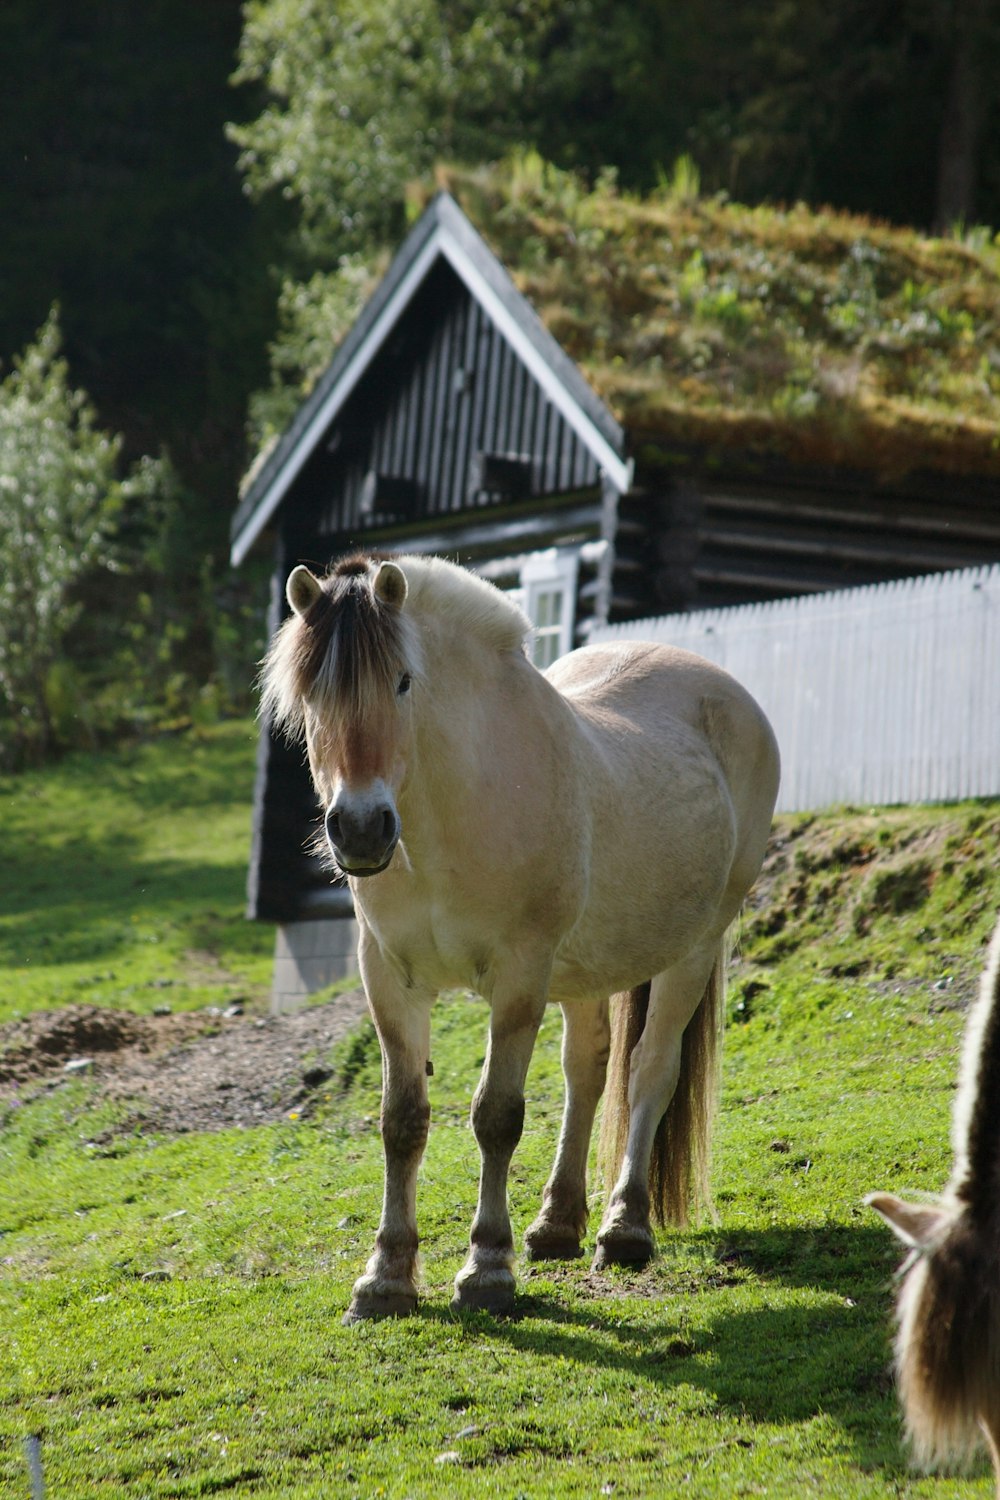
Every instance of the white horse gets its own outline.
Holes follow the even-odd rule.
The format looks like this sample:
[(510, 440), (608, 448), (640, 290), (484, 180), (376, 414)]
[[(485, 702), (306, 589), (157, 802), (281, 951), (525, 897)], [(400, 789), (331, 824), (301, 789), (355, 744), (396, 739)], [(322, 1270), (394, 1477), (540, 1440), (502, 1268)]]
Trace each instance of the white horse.
[(904, 1264), (897, 1306), (896, 1370), (908, 1435), (917, 1460), (928, 1467), (966, 1462), (983, 1442), (991, 1455), (1000, 1498), (1000, 922), (994, 934), (978, 1000), (967, 1024), (953, 1123), (954, 1166), (940, 1203), (908, 1203), (888, 1193), (873, 1193), (864, 1201), (877, 1210), (912, 1252)]
[[(775, 738), (760, 708), (726, 672), (686, 652), (652, 644), (602, 645), (575, 651), (541, 674), (526, 657), (530, 624), (509, 598), (477, 577), (439, 558), (343, 559), (322, 581), (300, 565), (287, 580), (291, 615), (275, 637), (264, 668), (262, 710), (280, 730), (304, 736), (330, 848), (350, 882), (360, 929), (359, 963), (383, 1058), (384, 1203), (373, 1256), (356, 1284), (346, 1321), (411, 1312), (416, 1303), (416, 1178), (429, 1127), (430, 1011), (441, 989), (469, 987), (491, 1004), (489, 1046), (470, 1114), (481, 1153), (481, 1179), (468, 1260), (456, 1279), (454, 1306), (506, 1311), (514, 1299), (513, 1246), (506, 1191), (509, 1162), (523, 1130), (525, 1076), (545, 1004), (558, 1001), (564, 1017), (565, 1110), (555, 1163), (526, 1246), (532, 1258), (577, 1256), (587, 1220), (586, 1167), (593, 1122), (614, 1048), (602, 1143), (612, 1186), (598, 1237), (595, 1263), (645, 1264), (653, 1252), (650, 1201), (660, 1221), (682, 1222), (706, 1181), (728, 930), (763, 859), (778, 782)], [(609, 995), (627, 993), (609, 1026)]]

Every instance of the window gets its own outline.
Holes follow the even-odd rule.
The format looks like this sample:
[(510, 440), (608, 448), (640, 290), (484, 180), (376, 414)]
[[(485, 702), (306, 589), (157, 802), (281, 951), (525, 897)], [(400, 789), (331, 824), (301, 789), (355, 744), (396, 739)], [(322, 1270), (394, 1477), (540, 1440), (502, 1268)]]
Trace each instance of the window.
[(533, 627), (530, 659), (542, 670), (573, 648), (577, 580), (580, 548), (551, 548), (537, 553), (509, 556), (479, 564), (476, 570), (503, 590), (527, 615)]
[(560, 656), (572, 649), (578, 563), (578, 551), (552, 548), (526, 557), (521, 568), (521, 589), (517, 591), (518, 599), (534, 628), (532, 659), (537, 668), (544, 670)]

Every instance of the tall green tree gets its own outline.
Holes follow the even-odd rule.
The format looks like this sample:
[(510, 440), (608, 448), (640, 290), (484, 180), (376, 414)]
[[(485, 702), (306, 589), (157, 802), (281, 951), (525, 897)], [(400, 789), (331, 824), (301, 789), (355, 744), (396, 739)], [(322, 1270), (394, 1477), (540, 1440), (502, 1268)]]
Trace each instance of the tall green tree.
[(400, 228), (404, 183), (439, 159), (486, 160), (524, 137), (544, 46), (562, 14), (560, 0), (447, 0), (338, 0), (248, 0), (235, 83), (266, 86), (270, 101), (254, 121), (229, 127), (249, 189), (259, 199), (275, 187), (298, 204), (298, 246), (308, 264), (368, 246)]
[(261, 100), (230, 85), (242, 23), (242, 0), (148, 0), (132, 5), (116, 0), (5, 0), (0, 7), (0, 54), (5, 62), (0, 114), (0, 366), (31, 340), (55, 300), (72, 380), (89, 393), (95, 427), (122, 434), (122, 461), (168, 452), (175, 480), (170, 492), (125, 506), (112, 611), (105, 576), (86, 574), (72, 592), (87, 601), (51, 683), (99, 663), (99, 683), (88, 676), (88, 712), (100, 726), (175, 718), (213, 694), (224, 658), (227, 681), (254, 679), (255, 631), (237, 648), (231, 626), (264, 609), (246, 569), (234, 583), (228, 564), (228, 525), (248, 455), (245, 423), (248, 394), (266, 380), (278, 287), (270, 268), (286, 214), (280, 197), (255, 207), (243, 191), (225, 121), (259, 109)]
[(205, 518), (215, 517), (214, 546), (224, 545), (234, 483), (245, 461), (243, 422), (247, 394), (266, 374), (266, 346), (273, 324), (275, 288), (269, 276), (271, 215), (255, 211), (241, 191), (235, 148), (225, 139), (224, 123), (236, 110), (257, 107), (229, 85), (242, 23), (240, 0), (213, 0), (206, 4), (153, 0), (134, 5), (112, 0), (5, 0), (0, 9), (0, 53), (4, 60), (4, 86), (0, 96), (0, 360), (8, 361), (32, 336), (58, 300), (67, 354), (76, 376), (132, 456), (169, 447), (179, 471), (201, 501), (190, 520), (210, 540)]
[(279, 306), (282, 326), (272, 352), (272, 384), (255, 399), (253, 413), (257, 441), (264, 442), (281, 428), (369, 291), (379, 248), (398, 239), (405, 225), (405, 186), (440, 160), (480, 161), (500, 155), (531, 132), (545, 49), (563, 14), (562, 0), (405, 0), (247, 0), (236, 84), (265, 89), (268, 103), (253, 121), (229, 126), (249, 192), (260, 203), (278, 195), (296, 208), (296, 228), (287, 241)]
[(940, 8), (946, 13), (940, 18), (947, 58), (947, 81), (936, 163), (936, 223), (946, 228), (958, 221), (971, 221), (980, 202), (993, 201), (993, 194), (1000, 186), (1000, 162), (983, 151), (987, 130), (998, 126), (997, 87), (1000, 82), (1000, 16), (990, 0), (957, 0)]

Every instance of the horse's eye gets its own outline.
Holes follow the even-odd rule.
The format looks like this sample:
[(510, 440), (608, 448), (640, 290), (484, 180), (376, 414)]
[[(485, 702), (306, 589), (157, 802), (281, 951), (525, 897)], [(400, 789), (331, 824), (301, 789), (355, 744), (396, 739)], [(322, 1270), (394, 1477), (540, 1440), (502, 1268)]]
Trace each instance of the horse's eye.
[(404, 673), (399, 682), (397, 692), (401, 696), (407, 693), (411, 686), (411, 677), (409, 673)]

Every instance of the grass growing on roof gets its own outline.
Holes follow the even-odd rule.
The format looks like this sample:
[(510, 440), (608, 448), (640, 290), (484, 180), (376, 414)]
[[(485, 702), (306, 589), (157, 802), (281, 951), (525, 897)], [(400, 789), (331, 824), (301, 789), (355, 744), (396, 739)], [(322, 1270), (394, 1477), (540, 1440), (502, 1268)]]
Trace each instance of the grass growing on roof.
[(454, 194), (568, 354), (628, 428), (633, 447), (645, 466), (678, 461), (670, 447), (699, 445), (890, 473), (922, 468), (1000, 475), (1000, 240), (989, 230), (943, 239), (837, 211), (739, 205), (722, 196), (699, 196), (696, 178), (685, 172), (642, 199), (620, 190), (610, 172), (590, 186), (527, 152), (490, 168), (441, 168), (436, 182)]

